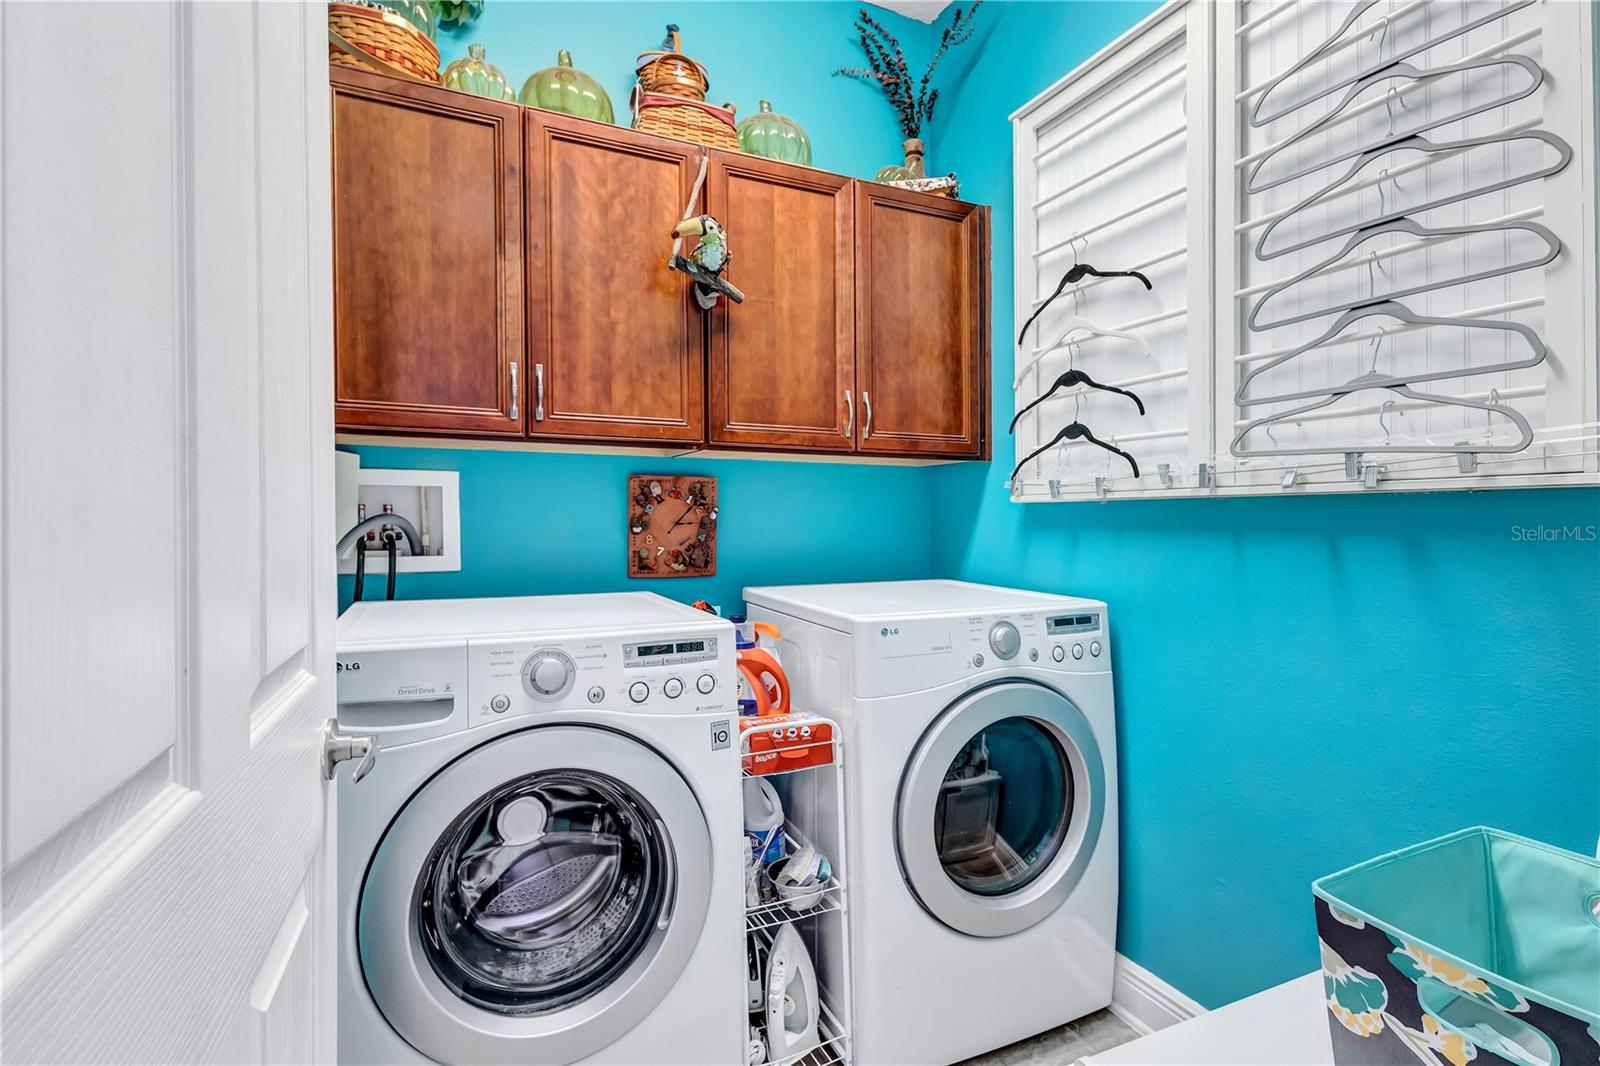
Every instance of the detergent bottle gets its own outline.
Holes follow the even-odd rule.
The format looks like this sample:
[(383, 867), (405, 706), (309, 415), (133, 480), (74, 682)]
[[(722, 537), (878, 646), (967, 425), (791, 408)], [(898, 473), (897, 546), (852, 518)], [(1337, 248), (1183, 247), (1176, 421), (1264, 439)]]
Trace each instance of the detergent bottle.
[(789, 713), (792, 709), (789, 681), (775, 654), (779, 630), (768, 622), (758, 622), (753, 625), (752, 639), (740, 638), (737, 642), (737, 663), (741, 698), (754, 699), (757, 705), (756, 713), (763, 715)]

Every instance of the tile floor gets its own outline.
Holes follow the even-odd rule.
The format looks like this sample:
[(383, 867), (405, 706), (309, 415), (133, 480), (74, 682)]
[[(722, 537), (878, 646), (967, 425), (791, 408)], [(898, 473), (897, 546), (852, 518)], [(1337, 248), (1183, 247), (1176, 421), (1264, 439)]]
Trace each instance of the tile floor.
[(966, 1061), (959, 1066), (1069, 1066), (1081, 1058), (1101, 1052), (1135, 1039), (1139, 1034), (1109, 1010), (1103, 1010), (1079, 1020)]

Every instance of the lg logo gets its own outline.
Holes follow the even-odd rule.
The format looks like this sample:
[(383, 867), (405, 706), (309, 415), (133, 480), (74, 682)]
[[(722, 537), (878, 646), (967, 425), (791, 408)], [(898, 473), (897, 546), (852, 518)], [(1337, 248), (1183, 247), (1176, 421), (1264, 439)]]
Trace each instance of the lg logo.
[(881, 636), (886, 637), (899, 635), (900, 631), (898, 627), (883, 627), (880, 631)]
[(359, 671), (361, 667), (360, 661), (348, 661), (350, 662), (336, 660), (336, 673), (341, 673), (347, 670), (354, 671)]

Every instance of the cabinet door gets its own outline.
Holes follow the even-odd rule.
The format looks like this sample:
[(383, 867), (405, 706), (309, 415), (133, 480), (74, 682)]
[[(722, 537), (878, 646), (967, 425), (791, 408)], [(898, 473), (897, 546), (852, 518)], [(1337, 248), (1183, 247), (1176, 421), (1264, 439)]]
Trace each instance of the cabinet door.
[(717, 444), (817, 451), (849, 451), (853, 447), (854, 331), (853, 197), (851, 180), (816, 170), (729, 153), (714, 152), (708, 174), (708, 209), (727, 231), (732, 257), (726, 275), (746, 295), (740, 306), (723, 299), (712, 313), (709, 364), (710, 440)]
[(691, 193), (703, 148), (537, 109), (526, 109), (529, 362), (534, 372), (528, 430), (530, 437), (640, 442), (704, 442), (704, 322), (684, 275), (667, 269), (673, 230)]
[(983, 453), (987, 362), (987, 211), (974, 205), (858, 181), (856, 195), (858, 449), (863, 452), (926, 456), (978, 457)]
[(522, 436), (523, 305), (520, 107), (410, 81), (336, 67), (330, 73), (333, 90), (333, 190), (336, 422), (340, 428), (394, 430), (475, 436)]

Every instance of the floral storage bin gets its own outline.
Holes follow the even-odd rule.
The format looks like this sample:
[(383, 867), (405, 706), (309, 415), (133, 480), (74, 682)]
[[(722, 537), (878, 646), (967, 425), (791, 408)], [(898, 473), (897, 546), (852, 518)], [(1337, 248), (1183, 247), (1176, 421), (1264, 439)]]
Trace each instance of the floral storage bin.
[(1315, 908), (1335, 1063), (1351, 1066), (1600, 1066), (1600, 861), (1492, 829), (1475, 827), (1382, 856), (1314, 882)]

